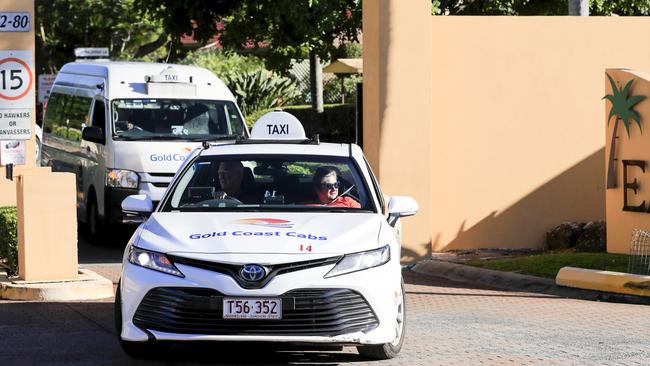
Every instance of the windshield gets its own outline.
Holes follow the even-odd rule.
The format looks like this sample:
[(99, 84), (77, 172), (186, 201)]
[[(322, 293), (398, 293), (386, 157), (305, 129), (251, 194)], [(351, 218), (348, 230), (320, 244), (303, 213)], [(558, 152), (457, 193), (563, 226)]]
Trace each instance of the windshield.
[(162, 211), (260, 211), (264, 210), (281, 211), (312, 211), (319, 210), (341, 212), (362, 212), (375, 211), (366, 186), (355, 164), (347, 157), (291, 155), (237, 156), (201, 156), (188, 166), (172, 188)]
[(242, 135), (244, 130), (243, 121), (234, 103), (229, 101), (166, 99), (119, 99), (112, 102), (112, 130), (114, 139), (133, 140), (213, 140), (221, 138)]

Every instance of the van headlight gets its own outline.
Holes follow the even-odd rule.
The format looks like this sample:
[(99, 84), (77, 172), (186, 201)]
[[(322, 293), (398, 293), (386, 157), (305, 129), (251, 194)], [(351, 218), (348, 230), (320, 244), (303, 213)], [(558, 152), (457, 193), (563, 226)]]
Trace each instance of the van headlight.
[(164, 254), (138, 248), (134, 246), (130, 246), (128, 256), (128, 261), (135, 265), (147, 268), (157, 271), (180, 277), (185, 277)]
[(107, 169), (106, 180), (106, 185), (110, 187), (129, 188), (138, 188), (139, 182), (139, 177), (137, 173), (133, 171), (128, 170), (112, 169)]
[(382, 265), (386, 263), (390, 260), (390, 249), (389, 245), (387, 245), (378, 249), (345, 255), (324, 277), (327, 278), (350, 273)]

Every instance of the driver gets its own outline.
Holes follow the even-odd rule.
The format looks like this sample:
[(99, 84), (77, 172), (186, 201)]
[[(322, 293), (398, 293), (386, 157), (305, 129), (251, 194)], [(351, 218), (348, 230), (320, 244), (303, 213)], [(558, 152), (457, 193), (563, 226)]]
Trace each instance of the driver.
[(256, 199), (254, 195), (249, 192), (245, 192), (242, 188), (242, 182), (244, 178), (244, 169), (242, 163), (239, 161), (224, 161), (219, 164), (218, 171), (218, 179), (221, 187), (221, 191), (215, 193), (215, 198), (227, 199), (228, 197), (234, 198), (244, 203), (256, 203)]
[(317, 196), (320, 203), (329, 206), (336, 207), (361, 208), (360, 203), (351, 197), (343, 196), (348, 192), (339, 193), (340, 184), (338, 180), (337, 169), (331, 166), (324, 166), (317, 169), (313, 178), (312, 183)]

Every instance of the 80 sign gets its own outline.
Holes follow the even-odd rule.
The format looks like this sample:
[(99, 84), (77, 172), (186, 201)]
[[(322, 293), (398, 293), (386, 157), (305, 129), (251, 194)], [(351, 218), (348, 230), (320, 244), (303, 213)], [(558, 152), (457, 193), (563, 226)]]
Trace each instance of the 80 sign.
[(30, 13), (0, 13), (0, 31), (9, 32), (25, 32), (29, 31), (30, 27)]

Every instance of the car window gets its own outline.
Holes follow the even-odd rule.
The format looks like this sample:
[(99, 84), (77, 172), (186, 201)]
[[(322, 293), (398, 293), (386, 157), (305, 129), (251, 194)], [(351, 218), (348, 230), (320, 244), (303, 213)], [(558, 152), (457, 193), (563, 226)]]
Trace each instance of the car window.
[(81, 131), (89, 122), (90, 107), (92, 102), (92, 98), (81, 96), (76, 96), (59, 93), (52, 93), (48, 101), (45, 118), (45, 132), (65, 141), (79, 142), (81, 139)]
[(315, 210), (354, 211), (376, 211), (369, 194), (368, 187), (354, 162), (348, 157), (289, 155), (278, 155), (228, 156), (200, 156), (185, 169), (175, 185), (171, 187), (167, 200), (163, 206), (163, 211), (181, 210), (198, 211), (226, 210), (241, 211), (254, 209), (310, 211)]

